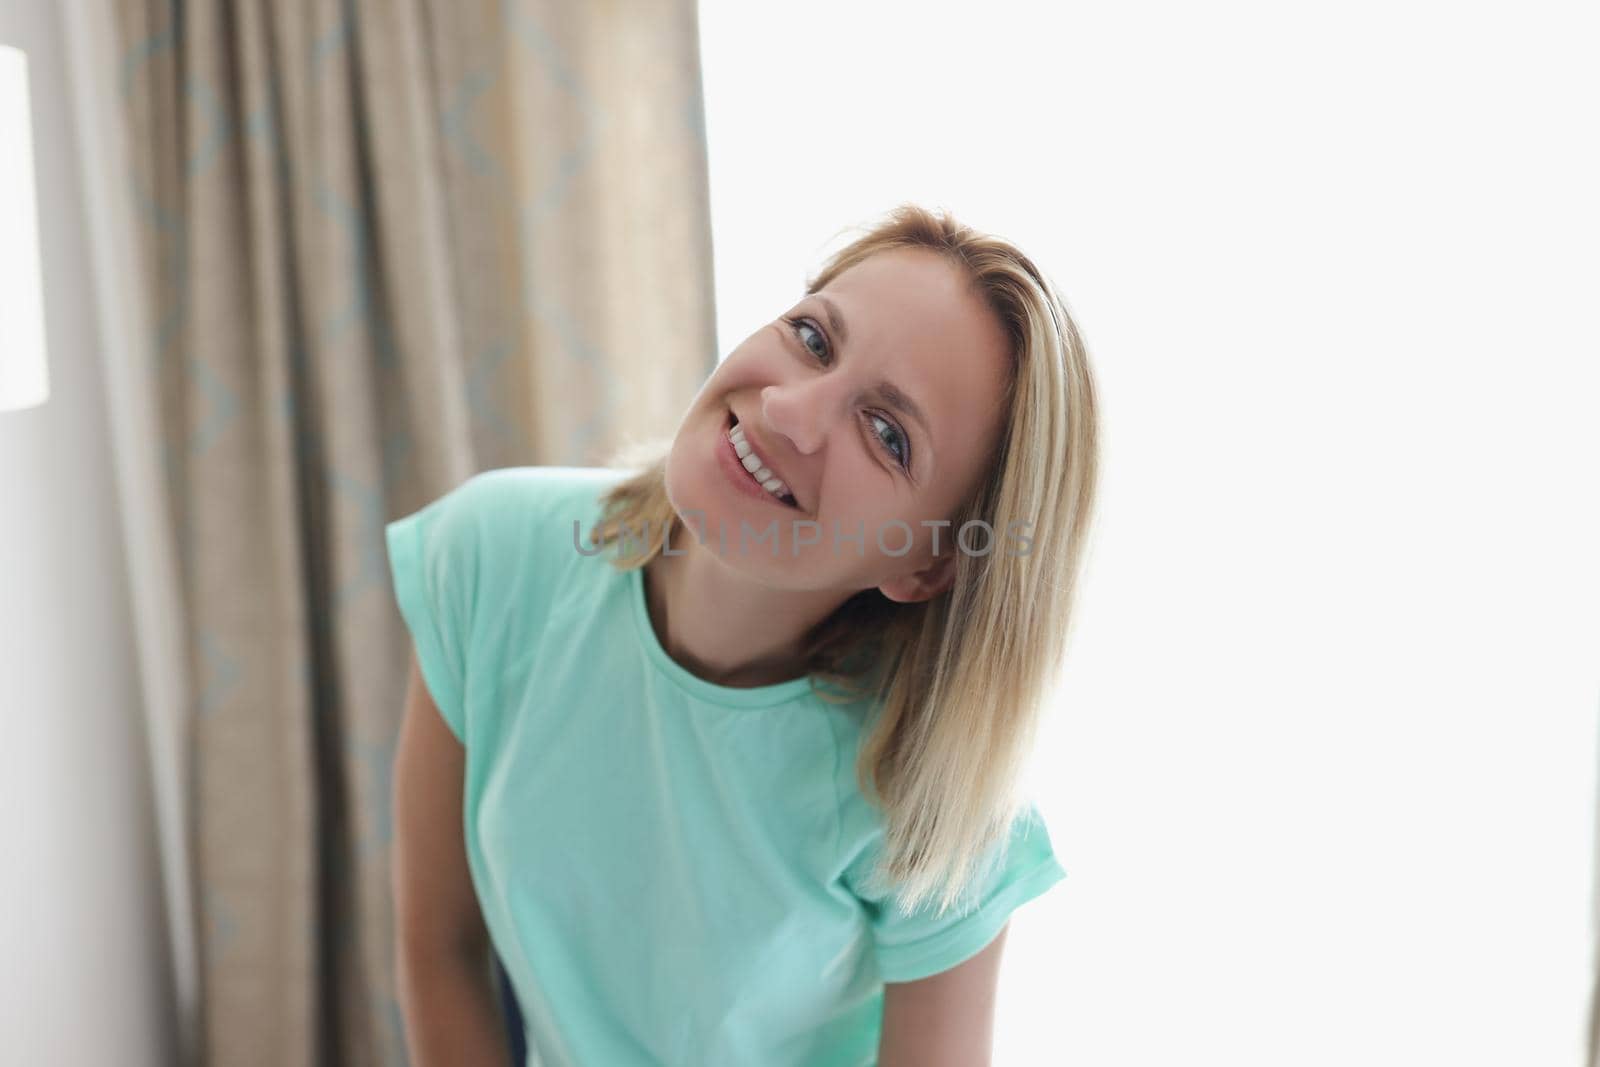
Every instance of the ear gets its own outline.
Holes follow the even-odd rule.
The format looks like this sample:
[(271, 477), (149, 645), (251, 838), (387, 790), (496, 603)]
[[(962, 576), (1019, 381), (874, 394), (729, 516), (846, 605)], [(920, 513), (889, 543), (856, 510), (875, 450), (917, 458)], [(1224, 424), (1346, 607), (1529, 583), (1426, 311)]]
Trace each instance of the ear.
[(937, 558), (926, 568), (890, 579), (877, 587), (888, 600), (905, 603), (925, 601), (949, 588), (955, 577), (956, 556), (954, 552), (947, 552)]

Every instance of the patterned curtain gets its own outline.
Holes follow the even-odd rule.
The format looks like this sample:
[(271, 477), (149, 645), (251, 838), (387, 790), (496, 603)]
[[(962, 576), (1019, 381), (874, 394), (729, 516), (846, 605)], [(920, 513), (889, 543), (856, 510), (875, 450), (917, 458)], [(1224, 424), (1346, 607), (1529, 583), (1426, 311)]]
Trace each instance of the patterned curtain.
[(716, 360), (697, 22), (693, 0), (633, 5), (522, 0), (117, 0), (120, 108), (128, 124), (130, 182), (152, 332), (146, 387), (160, 418), (161, 450), (185, 645), (185, 826), (194, 913), (193, 1049), (204, 1064), (405, 1064), (395, 990), (389, 885), (390, 772), (403, 699), (407, 637), (387, 586), (382, 528), (483, 469), (522, 464), (595, 465), (628, 439), (668, 432)]

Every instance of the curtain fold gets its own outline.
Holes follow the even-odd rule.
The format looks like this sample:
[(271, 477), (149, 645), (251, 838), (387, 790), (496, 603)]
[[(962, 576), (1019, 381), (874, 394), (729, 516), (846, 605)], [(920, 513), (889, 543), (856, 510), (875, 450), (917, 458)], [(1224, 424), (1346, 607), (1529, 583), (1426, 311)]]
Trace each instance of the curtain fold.
[(204, 1064), (398, 1064), (406, 1062), (394, 980), (389, 868), (391, 767), (403, 696), (407, 637), (389, 592), (382, 528), (483, 469), (523, 464), (597, 464), (624, 441), (668, 432), (717, 358), (697, 34), (693, 2), (647, 5), (422, 0), (123, 0), (116, 6), (117, 89), (129, 147), (124, 193), (133, 205), (152, 368), (136, 387), (158, 414), (162, 515), (170, 525), (188, 704), (180, 714), (197, 981), (196, 1040)]

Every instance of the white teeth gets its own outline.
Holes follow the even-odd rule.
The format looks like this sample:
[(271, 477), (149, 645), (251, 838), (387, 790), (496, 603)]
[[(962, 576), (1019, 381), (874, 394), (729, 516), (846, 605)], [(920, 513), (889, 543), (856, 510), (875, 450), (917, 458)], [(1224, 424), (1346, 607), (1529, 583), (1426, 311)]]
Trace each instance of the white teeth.
[(742, 426), (736, 426), (726, 434), (733, 445), (742, 465), (764, 489), (776, 496), (783, 497), (790, 495), (786, 484), (775, 476), (771, 470), (763, 465), (759, 456), (755, 454), (745, 438)]

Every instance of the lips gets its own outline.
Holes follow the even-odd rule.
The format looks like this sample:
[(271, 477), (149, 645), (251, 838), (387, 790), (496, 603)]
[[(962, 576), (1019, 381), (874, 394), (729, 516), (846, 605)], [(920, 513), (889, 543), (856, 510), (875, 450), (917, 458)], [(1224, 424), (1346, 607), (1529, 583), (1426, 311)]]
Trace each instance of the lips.
[[(749, 486), (780, 505), (795, 510), (802, 510), (795, 495), (793, 486), (783, 474), (772, 466), (768, 457), (772, 450), (764, 446), (751, 432), (749, 424), (740, 421), (730, 409), (724, 424), (722, 446)], [(751, 451), (767, 469), (771, 476), (782, 482), (787, 495), (783, 497), (775, 496), (757, 480), (754, 472), (746, 468), (729, 436), (735, 427), (741, 427), (744, 441)]]

